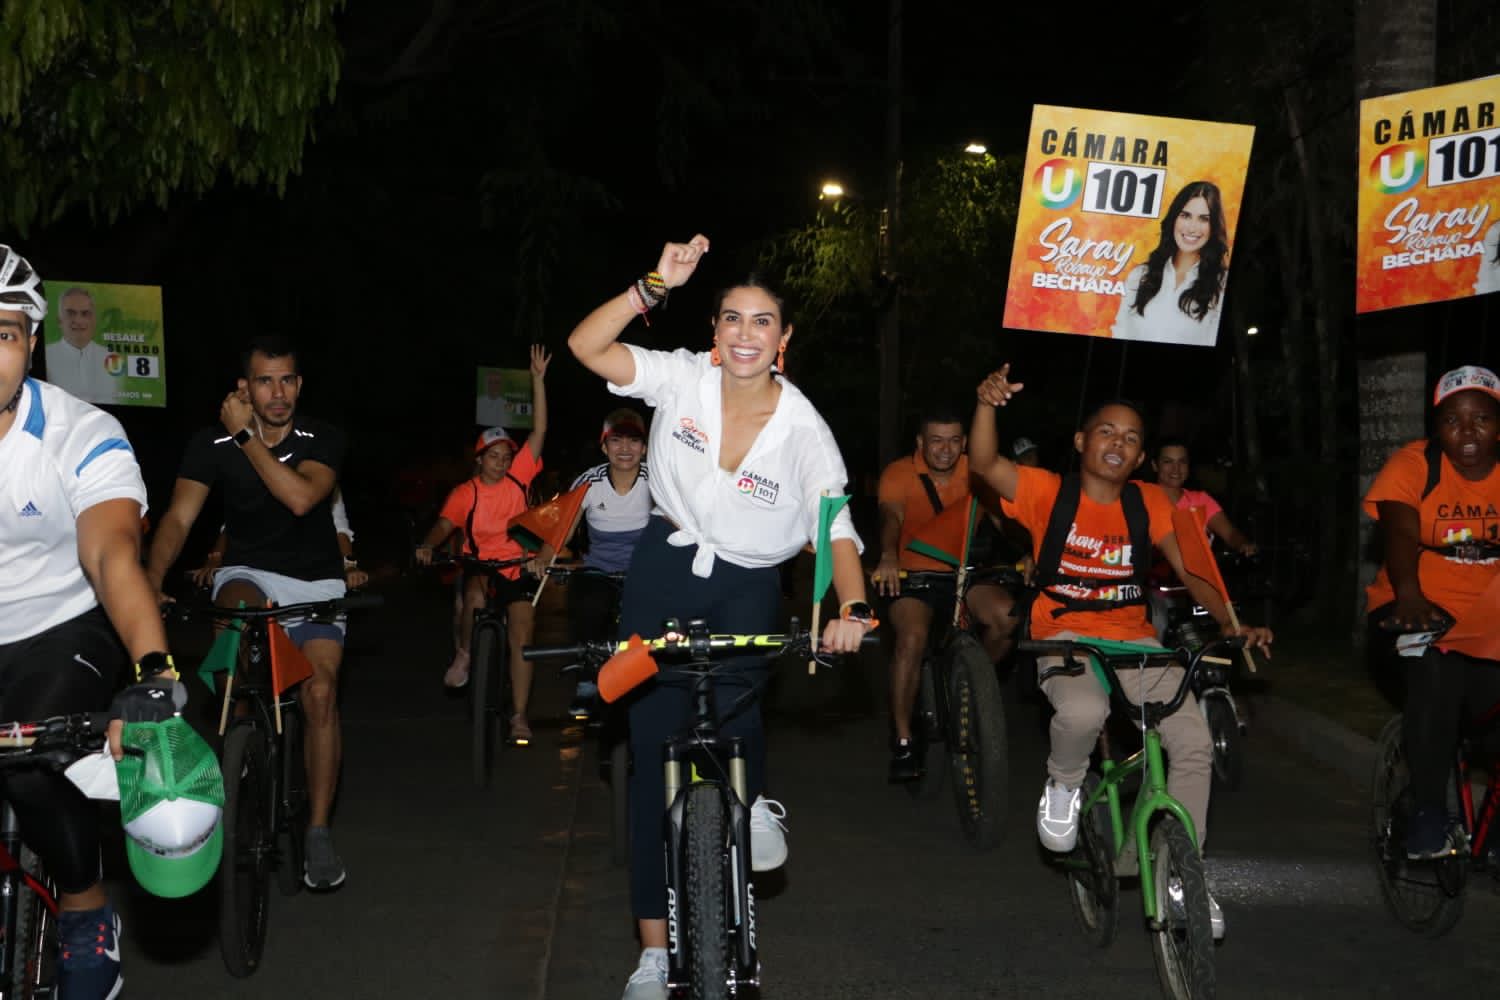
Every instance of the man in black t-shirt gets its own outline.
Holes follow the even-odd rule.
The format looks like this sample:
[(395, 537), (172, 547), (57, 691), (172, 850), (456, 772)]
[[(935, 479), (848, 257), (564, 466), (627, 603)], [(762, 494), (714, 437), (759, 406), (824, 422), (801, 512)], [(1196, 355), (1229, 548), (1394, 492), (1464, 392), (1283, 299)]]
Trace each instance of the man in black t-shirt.
[[(339, 598), (345, 593), (343, 564), (332, 516), (332, 496), (345, 451), (345, 437), (335, 426), (295, 414), (302, 382), (294, 349), (282, 338), (256, 339), (244, 356), (244, 375), (221, 405), (221, 426), (207, 427), (189, 440), (169, 508), (158, 525), (149, 554), (148, 575), (158, 591), (214, 485), (222, 486), (227, 544), (223, 566), (214, 577), (214, 600), (222, 606), (262, 606), (268, 600), (280, 605)], [(311, 821), (306, 836), (304, 881), (314, 889), (333, 889), (345, 880), (345, 870), (333, 846), (328, 824), (337, 781), (342, 742), (335, 694), (344, 641), (344, 622), (283, 621), (315, 671), (302, 685), (300, 699), (307, 725), (306, 752)]]

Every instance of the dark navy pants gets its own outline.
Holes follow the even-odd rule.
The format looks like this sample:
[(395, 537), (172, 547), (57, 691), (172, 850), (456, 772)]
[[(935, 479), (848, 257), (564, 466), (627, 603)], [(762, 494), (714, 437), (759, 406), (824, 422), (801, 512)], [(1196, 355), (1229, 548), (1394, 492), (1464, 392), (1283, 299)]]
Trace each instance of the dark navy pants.
[[(705, 618), (712, 633), (756, 634), (778, 632), (781, 607), (780, 577), (775, 567), (745, 569), (716, 558), (710, 578), (695, 577), (690, 570), (697, 547), (672, 547), (666, 540), (673, 530), (666, 520), (654, 516), (636, 547), (623, 590), (619, 637), (628, 638), (633, 632), (647, 639), (661, 634), (664, 619)], [(666, 913), (663, 827), (666, 808), (663, 745), (669, 737), (691, 726), (693, 719), (690, 687), (685, 684), (650, 681), (634, 694), (629, 708), (630, 738), (634, 764), (630, 787), (632, 909), (637, 919), (665, 919)], [(722, 726), (720, 734), (744, 740), (749, 803), (763, 791), (765, 778), (765, 742), (758, 697), (734, 706), (754, 685), (762, 685), (767, 674), (764, 657), (748, 657), (736, 672), (716, 677), (715, 700)]]

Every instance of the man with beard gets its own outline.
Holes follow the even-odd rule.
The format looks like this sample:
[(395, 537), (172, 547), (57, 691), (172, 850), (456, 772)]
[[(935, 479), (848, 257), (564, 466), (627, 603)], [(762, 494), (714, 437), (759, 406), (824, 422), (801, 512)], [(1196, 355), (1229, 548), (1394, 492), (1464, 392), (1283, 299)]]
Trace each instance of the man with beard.
[[(956, 574), (946, 583), (919, 586), (903, 585), (902, 571), (952, 572), (948, 565), (907, 548), (916, 533), (947, 508), (968, 502), (971, 492), (964, 425), (957, 411), (939, 407), (928, 410), (920, 423), (914, 455), (894, 461), (882, 472), (878, 492), (881, 527), (881, 558), (871, 577), (879, 593), (890, 599), (889, 619), (896, 634), (891, 660), (890, 696), (894, 735), (889, 780), (897, 783), (921, 777), (921, 763), (912, 738), (913, 715), (920, 681), (921, 662), (934, 616), (950, 617), (955, 600)], [(1008, 654), (1015, 625), (1014, 598), (1005, 588), (993, 583), (977, 583), (970, 587), (965, 600), (971, 615), (980, 626), (985, 650), (995, 661)]]
[[(336, 427), (295, 413), (303, 382), (294, 348), (281, 337), (256, 338), (243, 356), (243, 375), (221, 404), (220, 425), (206, 428), (189, 441), (169, 507), (158, 526), (150, 552), (148, 575), (158, 591), (214, 485), (222, 485), (227, 543), (223, 567), (214, 577), (214, 600), (223, 607), (262, 606), (269, 600), (281, 605), (341, 598), (347, 588), (332, 515), (332, 496), (345, 450), (345, 436)], [(300, 699), (307, 726), (306, 757), (311, 820), (306, 836), (304, 882), (313, 889), (333, 889), (344, 881), (346, 872), (332, 842), (328, 825), (342, 755), (336, 693), (346, 627), (342, 619), (333, 623), (291, 619), (282, 623), (314, 668), (314, 674), (302, 683)]]

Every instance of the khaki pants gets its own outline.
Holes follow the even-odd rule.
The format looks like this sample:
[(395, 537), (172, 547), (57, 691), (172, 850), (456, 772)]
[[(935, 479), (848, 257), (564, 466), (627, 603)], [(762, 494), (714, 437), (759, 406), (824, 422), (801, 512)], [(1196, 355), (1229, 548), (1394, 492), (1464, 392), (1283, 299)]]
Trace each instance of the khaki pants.
[[(1055, 710), (1050, 725), (1050, 752), (1046, 765), (1052, 781), (1073, 789), (1082, 784), (1094, 746), (1110, 710), (1110, 699), (1091, 667), (1078, 675), (1055, 674), (1040, 685)], [(1195, 826), (1201, 848), (1206, 839), (1206, 820), (1211, 786), (1212, 738), (1195, 697), (1190, 692), (1178, 710), (1160, 722), (1158, 731), (1170, 761), (1167, 791), (1185, 807)], [(1124, 695), (1138, 705), (1144, 688), (1144, 700), (1166, 702), (1172, 697), (1182, 679), (1182, 667), (1118, 670)], [(1060, 656), (1038, 656), (1038, 673), (1063, 664)], [(1066, 632), (1050, 637), (1059, 640), (1084, 638), (1076, 633)], [(1153, 639), (1132, 640), (1144, 645), (1160, 645)]]

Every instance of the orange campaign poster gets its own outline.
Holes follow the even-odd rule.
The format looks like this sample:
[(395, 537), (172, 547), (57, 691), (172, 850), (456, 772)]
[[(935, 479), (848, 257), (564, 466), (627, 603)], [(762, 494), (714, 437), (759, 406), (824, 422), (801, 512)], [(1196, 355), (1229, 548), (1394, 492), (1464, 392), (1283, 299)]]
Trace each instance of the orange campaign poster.
[(1361, 101), (1360, 124), (1356, 310), (1360, 313), (1465, 297), (1500, 290), (1500, 135), (1495, 109), (1500, 100), (1500, 75)]
[(1038, 105), (1034, 107), (1004, 317), (1006, 327), (1208, 347), (1215, 343), (1254, 131), (1250, 126)]

